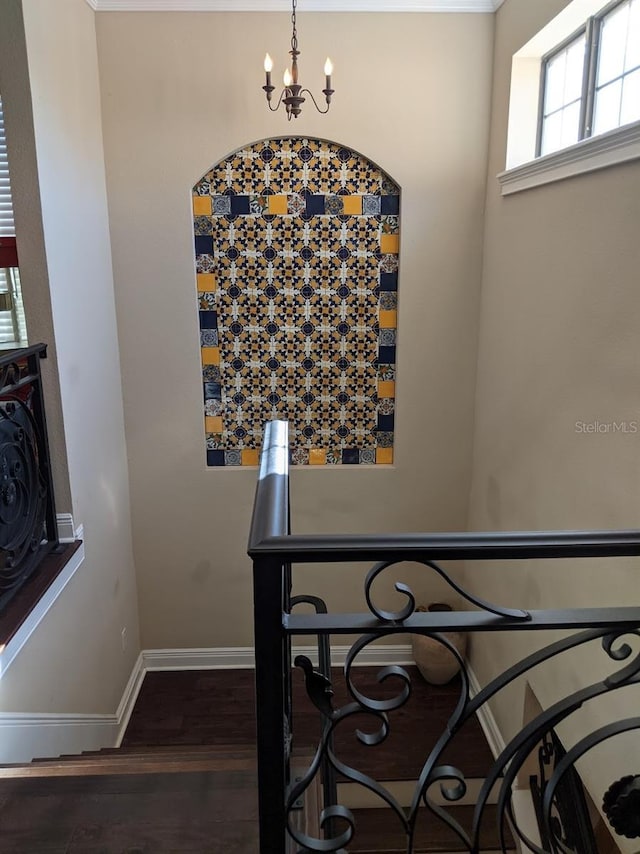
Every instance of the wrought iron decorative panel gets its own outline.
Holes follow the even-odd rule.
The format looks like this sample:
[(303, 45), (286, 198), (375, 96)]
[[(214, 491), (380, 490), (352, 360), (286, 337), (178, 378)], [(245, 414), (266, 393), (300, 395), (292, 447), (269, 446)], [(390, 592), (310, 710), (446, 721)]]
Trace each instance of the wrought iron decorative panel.
[(399, 188), (383, 171), (359, 154), (331, 142), (294, 137), (264, 140), (243, 149), (213, 167), (193, 188), (193, 208), (207, 460), (209, 466), (257, 465), (265, 421), (287, 417), (290, 423), (290, 461), (296, 465), (389, 464), (393, 462), (399, 236)]

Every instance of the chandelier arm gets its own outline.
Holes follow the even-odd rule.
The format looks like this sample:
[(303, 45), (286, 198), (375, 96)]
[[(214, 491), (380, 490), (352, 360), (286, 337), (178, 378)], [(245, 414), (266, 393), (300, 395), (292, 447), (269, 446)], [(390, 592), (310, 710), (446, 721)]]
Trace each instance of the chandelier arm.
[(330, 106), (328, 102), (325, 110), (321, 109), (318, 104), (313, 94), (310, 90), (306, 89), (302, 89), (301, 94), (307, 93), (311, 98), (316, 108), (319, 113), (324, 114), (328, 113)]
[(279, 108), (285, 95), (286, 89), (283, 89), (280, 94), (278, 101), (275, 107), (271, 105), (271, 101), (267, 98), (267, 103), (268, 107), (272, 112), (276, 112)]

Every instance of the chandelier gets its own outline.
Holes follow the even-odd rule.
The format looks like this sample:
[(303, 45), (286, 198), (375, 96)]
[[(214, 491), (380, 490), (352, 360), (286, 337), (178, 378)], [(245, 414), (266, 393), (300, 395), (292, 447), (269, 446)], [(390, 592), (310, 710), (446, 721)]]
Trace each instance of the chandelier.
[(275, 113), (282, 104), (285, 105), (288, 121), (293, 117), (297, 118), (300, 114), (305, 100), (304, 94), (308, 94), (317, 110), (325, 115), (329, 109), (332, 95), (334, 91), (331, 87), (331, 77), (333, 70), (331, 60), (327, 57), (324, 68), (325, 78), (325, 87), (322, 91), (325, 96), (326, 108), (321, 110), (311, 91), (301, 86), (298, 82), (298, 70), (297, 59), (300, 54), (297, 39), (296, 14), (297, 0), (292, 0), (292, 12), (291, 19), (292, 25), (291, 48), (289, 52), (291, 58), (291, 69), (286, 69), (284, 73), (284, 88), (281, 93), (275, 108), (272, 104), (272, 94), (275, 89), (271, 82), (271, 74), (273, 67), (273, 62), (269, 54), (265, 55), (264, 66), (266, 82), (262, 88), (265, 92), (269, 109)]

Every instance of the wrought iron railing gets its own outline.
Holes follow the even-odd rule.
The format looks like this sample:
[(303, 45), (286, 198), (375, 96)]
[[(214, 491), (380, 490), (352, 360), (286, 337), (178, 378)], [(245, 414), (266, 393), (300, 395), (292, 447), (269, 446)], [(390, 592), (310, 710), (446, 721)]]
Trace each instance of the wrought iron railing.
[[(390, 807), (389, 819), (404, 830), (408, 854), (415, 851), (417, 818), (427, 810), (434, 821), (444, 822), (458, 838), (461, 849), (478, 854), (490, 796), (497, 788), (497, 813), (501, 850), (507, 851), (507, 824), (521, 840), (523, 849), (543, 854), (550, 851), (527, 837), (515, 818), (510, 797), (519, 771), (544, 736), (589, 700), (640, 682), (640, 654), (622, 639), (640, 633), (640, 606), (527, 611), (486, 602), (460, 587), (437, 562), (443, 560), (480, 560), (582, 558), (640, 555), (640, 531), (353, 535), (293, 535), (290, 530), (287, 423), (271, 422), (266, 427), (248, 549), (253, 560), (260, 843), (260, 854), (282, 854), (287, 851), (344, 852), (353, 837), (355, 822), (352, 811), (337, 802), (335, 774), (366, 787)], [(433, 637), (458, 658), (461, 668), (460, 697), (447, 725), (424, 761), (409, 808), (403, 807), (388, 788), (347, 764), (335, 752), (332, 740), (335, 729), (355, 715), (368, 715), (377, 725), (376, 733), (355, 732), (361, 743), (373, 746), (386, 740), (392, 712), (407, 703), (412, 682), (404, 667), (387, 666), (378, 675), (379, 681), (399, 680), (396, 697), (381, 699), (365, 696), (355, 685), (352, 670), (360, 652), (380, 638), (409, 633)], [(438, 783), (445, 800), (454, 804), (466, 794), (464, 769), (443, 764), (440, 757), (466, 721), (509, 684), (538, 665), (591, 642), (601, 643), (613, 672), (552, 704), (513, 737), (488, 771), (477, 798), (471, 828), (466, 828), (431, 794)], [(537, 632), (548, 629), (564, 630), (561, 639), (545, 645), (508, 669), (472, 696), (468, 667), (443, 632)], [(300, 597), (291, 597), (293, 564), (346, 562), (375, 561), (365, 580), (363, 595), (368, 609), (362, 613), (328, 613), (325, 605), (315, 598), (316, 613), (292, 613)], [(389, 568), (404, 561), (417, 562), (441, 576), (474, 610), (443, 612), (418, 612), (413, 592), (403, 583), (394, 586), (407, 602), (398, 612), (381, 609), (373, 600), (372, 584)], [(292, 663), (304, 671), (307, 694), (322, 718), (322, 731), (313, 760), (302, 779), (292, 781), (289, 771), (292, 711), (291, 678)], [(591, 749), (617, 734), (640, 729), (640, 717), (632, 717), (601, 727), (572, 746), (547, 779), (540, 813), (546, 837), (565, 853), (572, 850), (553, 835), (557, 828), (552, 816), (557, 791), (567, 771)], [(323, 780), (325, 809), (320, 819), (321, 835), (317, 838), (302, 833), (290, 818), (295, 803), (318, 775)], [(619, 834), (640, 835), (637, 818), (637, 780), (633, 776), (609, 788)], [(347, 654), (343, 672), (352, 701), (338, 709), (332, 699), (328, 640), (332, 636), (359, 635)], [(317, 636), (321, 644), (320, 668), (316, 670), (304, 655), (291, 660), (292, 638)]]
[(0, 355), (0, 610), (4, 608), (36, 570), (45, 556), (58, 545), (56, 519), (40, 365), (40, 360), (46, 357), (46, 345), (39, 344), (23, 349), (8, 351)]
[(564, 759), (566, 752), (556, 732), (552, 730), (544, 734), (538, 750), (538, 773), (530, 778), (530, 787), (543, 847), (556, 854), (566, 850), (580, 852), (580, 854), (598, 854), (597, 845), (590, 818), (583, 785), (577, 770), (573, 766), (569, 768), (556, 788), (552, 808), (550, 824), (552, 835), (547, 834), (545, 824), (543, 806), (548, 784), (558, 766)]

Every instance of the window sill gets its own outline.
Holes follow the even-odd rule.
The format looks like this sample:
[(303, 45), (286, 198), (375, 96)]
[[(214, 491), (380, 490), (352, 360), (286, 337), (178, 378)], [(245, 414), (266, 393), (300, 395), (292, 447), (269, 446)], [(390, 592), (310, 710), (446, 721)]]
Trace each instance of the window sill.
[(584, 140), (570, 147), (526, 163), (498, 174), (497, 178), (501, 188), (501, 195), (510, 195), (525, 190), (633, 160), (640, 159), (640, 122), (636, 122), (601, 135)]

